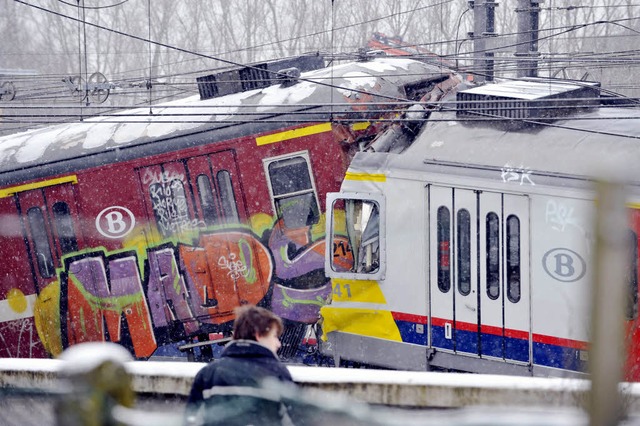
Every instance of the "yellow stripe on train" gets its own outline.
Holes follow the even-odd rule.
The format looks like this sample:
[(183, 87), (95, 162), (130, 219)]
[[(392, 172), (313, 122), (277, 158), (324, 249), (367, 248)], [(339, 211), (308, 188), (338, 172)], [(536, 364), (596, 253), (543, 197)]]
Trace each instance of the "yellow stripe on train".
[(327, 333), (334, 331), (338, 331), (379, 338), (401, 342), (402, 340), (399, 330), (390, 311), (384, 310), (363, 309), (355, 308), (341, 308), (328, 305), (321, 308), (321, 313), (323, 320), (323, 340), (326, 340)]
[(5, 198), (16, 194), (17, 193), (26, 191), (36, 189), (67, 183), (77, 184), (78, 180), (76, 175), (67, 176), (28, 184), (11, 187), (0, 190), (0, 198)]
[(332, 288), (333, 292), (332, 297), (333, 302), (354, 302), (377, 303), (385, 304), (386, 300), (377, 281), (365, 280), (333, 279), (332, 282)]
[(331, 123), (324, 123), (276, 133), (256, 138), (256, 144), (259, 146), (270, 144), (312, 135), (332, 131), (332, 127)]
[(345, 176), (345, 180), (361, 181), (386, 182), (386, 175), (382, 174), (365, 173), (355, 172), (350, 172), (348, 170)]
[(370, 126), (370, 122), (356, 122), (358, 123), (353, 123), (351, 126), (352, 130), (357, 131), (361, 130), (365, 130)]

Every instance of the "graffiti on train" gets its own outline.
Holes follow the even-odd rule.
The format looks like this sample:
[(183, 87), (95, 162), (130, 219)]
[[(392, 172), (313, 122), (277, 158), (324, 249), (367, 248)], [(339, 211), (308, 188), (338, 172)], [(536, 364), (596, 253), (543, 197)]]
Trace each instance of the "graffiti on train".
[(56, 355), (70, 345), (88, 341), (114, 341), (129, 347), (138, 359), (149, 357), (162, 345), (176, 343), (196, 334), (216, 332), (228, 327), (233, 319), (233, 309), (243, 303), (264, 304), (284, 319), (309, 324), (318, 321), (320, 307), (327, 303), (332, 288), (323, 271), (325, 243), (324, 237), (311, 242), (303, 236), (290, 236), (279, 221), (270, 230), (266, 244), (248, 229), (203, 232), (193, 244), (168, 242), (144, 249), (124, 249), (110, 252), (102, 247), (65, 255), (57, 280), (38, 296), (34, 312), (39, 336), (49, 354)]

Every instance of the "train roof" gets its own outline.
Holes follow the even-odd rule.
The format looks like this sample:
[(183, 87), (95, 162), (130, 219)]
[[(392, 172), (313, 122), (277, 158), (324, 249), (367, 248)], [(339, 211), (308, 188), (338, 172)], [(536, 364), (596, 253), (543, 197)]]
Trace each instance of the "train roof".
[[(216, 140), (223, 140), (294, 125), (298, 119), (300, 123), (330, 119), (329, 115), (351, 114), (359, 108), (350, 108), (368, 95), (364, 92), (374, 93), (373, 100), (380, 102), (406, 99), (405, 86), (432, 78), (439, 78), (450, 71), (431, 64), (404, 58), (380, 57), (368, 61), (352, 62), (303, 73), (296, 85), (284, 84), (203, 100), (195, 96), (151, 107), (154, 115), (149, 114), (149, 106), (86, 119), (82, 121), (41, 128), (0, 138), (0, 185), (49, 174), (65, 172), (80, 165), (70, 166), (69, 160), (84, 158), (82, 165), (86, 167), (106, 162), (126, 159), (122, 152), (127, 148), (154, 144), (153, 152), (171, 151), (176, 145), (155, 143), (181, 137), (180, 147), (211, 143), (211, 138), (203, 138), (203, 134), (213, 130), (223, 132), (216, 135)], [(89, 157), (111, 151), (111, 157), (92, 162)], [(303, 109), (307, 115), (285, 115)], [(367, 116), (360, 111), (356, 118), (366, 120)], [(138, 148), (136, 156), (145, 155), (144, 150)], [(65, 162), (65, 167), (51, 166)]]
[(351, 170), (374, 170), (392, 175), (408, 171), (428, 172), (444, 166), (449, 174), (477, 175), (487, 171), (500, 172), (515, 170), (526, 171), (531, 177), (536, 175), (550, 178), (565, 177), (587, 181), (598, 176), (613, 175), (624, 178), (629, 183), (640, 184), (640, 118), (640, 109), (600, 106), (544, 123), (513, 128), (504, 125), (505, 120), (472, 121), (459, 119), (453, 111), (433, 113), (417, 138), (409, 148), (400, 154), (357, 154), (351, 164)]
[(502, 82), (498, 84), (487, 84), (476, 86), (463, 91), (468, 94), (489, 96), (495, 99), (513, 99), (534, 100), (547, 98), (558, 95), (562, 95), (585, 88), (590, 88), (599, 87), (599, 83), (593, 82), (580, 82), (578, 85), (575, 81), (567, 80), (559, 80), (537, 79), (529, 78), (531, 79), (514, 80)]

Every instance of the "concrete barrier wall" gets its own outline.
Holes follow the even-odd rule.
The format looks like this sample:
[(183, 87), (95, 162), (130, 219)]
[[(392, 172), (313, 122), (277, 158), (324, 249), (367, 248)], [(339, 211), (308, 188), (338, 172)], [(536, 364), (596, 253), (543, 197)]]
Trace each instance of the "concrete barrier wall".
[[(503, 406), (583, 407), (586, 402), (590, 385), (589, 381), (578, 379), (519, 377), (490, 375), (355, 369), (296, 366), (288, 366), (295, 381), (300, 387), (345, 395), (367, 403), (419, 408), (450, 408), (474, 406)], [(138, 393), (187, 396), (194, 377), (204, 363), (135, 361), (126, 363), (127, 371), (132, 375), (134, 390)], [(57, 376), (63, 361), (58, 360), (10, 359), (0, 359), (0, 387), (55, 389), (58, 384)], [(628, 412), (640, 412), (640, 384), (622, 383), (621, 388), (623, 402)]]

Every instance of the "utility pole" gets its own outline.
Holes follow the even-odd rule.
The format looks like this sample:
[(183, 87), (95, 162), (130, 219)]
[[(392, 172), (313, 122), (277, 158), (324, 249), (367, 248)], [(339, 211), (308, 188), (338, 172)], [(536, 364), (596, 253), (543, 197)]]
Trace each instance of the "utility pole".
[(538, 64), (537, 57), (539, 56), (538, 47), (538, 35), (540, 4), (545, 0), (518, 0), (516, 11), (517, 15), (517, 42), (515, 55), (517, 59), (517, 77), (536, 77)]
[(468, 3), (470, 8), (472, 8), (474, 13), (474, 31), (472, 35), (474, 43), (474, 80), (478, 82), (492, 81), (494, 76), (494, 52), (487, 52), (487, 38), (495, 36), (495, 9), (498, 5), (495, 0), (470, 0)]

